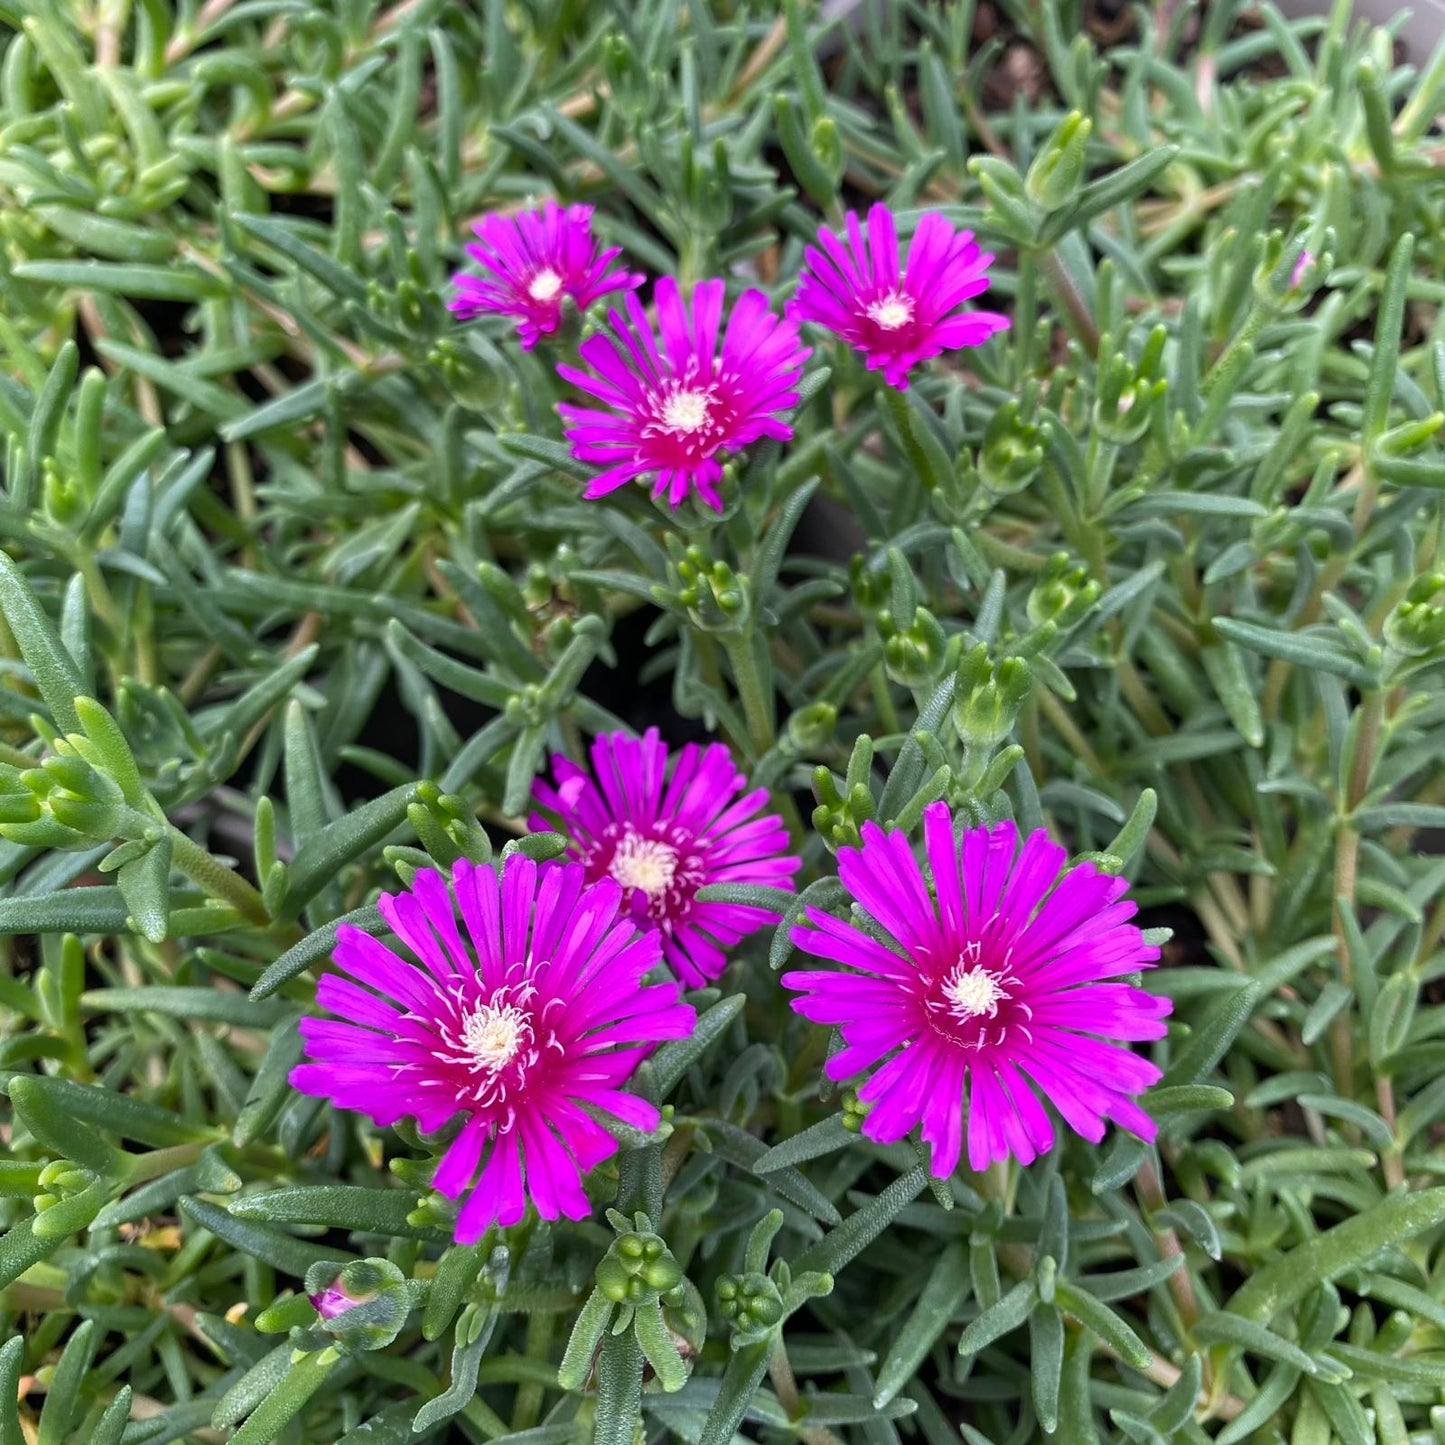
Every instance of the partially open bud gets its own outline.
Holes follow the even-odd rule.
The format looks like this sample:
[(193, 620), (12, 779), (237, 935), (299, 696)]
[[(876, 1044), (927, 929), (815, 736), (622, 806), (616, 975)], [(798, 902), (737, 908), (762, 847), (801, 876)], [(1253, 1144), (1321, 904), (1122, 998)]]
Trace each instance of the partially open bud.
[(403, 1272), (388, 1260), (373, 1258), (351, 1262), (339, 1268), (332, 1262), (320, 1261), (306, 1273), (306, 1294), (316, 1310), (321, 1330), (332, 1336), (337, 1347), (348, 1354), (385, 1348), (397, 1337), (410, 1310), (411, 1302)]

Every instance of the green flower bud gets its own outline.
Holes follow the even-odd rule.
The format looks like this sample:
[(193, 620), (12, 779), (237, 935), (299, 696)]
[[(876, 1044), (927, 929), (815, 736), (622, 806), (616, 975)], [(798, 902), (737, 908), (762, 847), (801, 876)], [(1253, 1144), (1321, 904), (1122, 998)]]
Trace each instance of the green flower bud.
[(1012, 730), (1019, 710), (1032, 688), (1033, 672), (1024, 659), (1012, 656), (992, 661), (986, 644), (979, 643), (965, 654), (958, 670), (953, 716), (959, 735), (969, 747), (988, 748), (1006, 738)]
[(644, 1266), (642, 1277), (649, 1288), (663, 1294), (670, 1292), (681, 1282), (683, 1275), (681, 1267), (671, 1254), (667, 1253), (664, 1257), (650, 1261)]
[(522, 595), (527, 604), (532, 607), (540, 607), (551, 600), (553, 593), (553, 583), (547, 568), (541, 562), (533, 562), (528, 566), (522, 585)]
[(1087, 146), (1092, 130), (1092, 121), (1075, 110), (1066, 116), (1036, 156), (1025, 178), (1024, 189), (1029, 199), (1049, 210), (1057, 210), (1074, 198), (1085, 175)]
[(1011, 399), (996, 410), (985, 431), (978, 462), (979, 475), (988, 489), (1000, 495), (1019, 491), (1032, 483), (1042, 465), (1044, 457), (1043, 435), (1040, 426), (1022, 419), (1019, 403)]
[(975, 156), (968, 161), (967, 168), (977, 179), (988, 204), (990, 228), (1018, 243), (1029, 244), (1037, 237), (1043, 217), (1040, 206), (1027, 194), (1024, 181), (1010, 161), (992, 156)]
[[(1328, 250), (1316, 255), (1299, 242), (1286, 243), (1280, 233), (1275, 232), (1264, 238), (1261, 260), (1255, 272), (1253, 285), (1256, 298), (1264, 306), (1277, 313), (1294, 313), (1307, 302), (1314, 289), (1310, 278), (1323, 276), (1331, 267), (1333, 259)], [(1331, 244), (1330, 235), (1326, 236), (1326, 245)]]
[(1387, 644), (1406, 657), (1423, 657), (1445, 652), (1445, 577), (1445, 573), (1433, 573), (1415, 579), (1402, 600), (1387, 618), (1383, 630)]
[(628, 1295), (628, 1288), (633, 1278), (631, 1272), (619, 1257), (609, 1254), (600, 1261), (595, 1272), (596, 1285), (607, 1298), (617, 1303), (626, 1302)]
[(1137, 362), (1112, 349), (1112, 337), (1101, 344), (1101, 356), (1112, 351), (1107, 361), (1101, 363), (1094, 412), (1094, 427), (1104, 439), (1118, 445), (1130, 444), (1142, 438), (1148, 430), (1167, 391), (1167, 382), (1161, 374), (1163, 350), (1168, 335), (1161, 325), (1152, 331)]
[(814, 770), (814, 792), (818, 802), (812, 816), (814, 827), (831, 851), (843, 846), (858, 846), (861, 841), (860, 827), (863, 821), (876, 820), (876, 804), (866, 784), (859, 783), (847, 787), (846, 793), (841, 791), (830, 770), (823, 765)]
[(53, 458), (46, 457), (42, 465), (42, 494), (44, 510), (51, 519), (62, 527), (72, 527), (83, 519), (87, 510), (87, 500), (77, 480), (62, 473)]
[(1082, 618), (1100, 595), (1100, 584), (1091, 577), (1087, 565), (1071, 563), (1068, 554), (1060, 552), (1052, 556), (1042, 572), (1027, 602), (1027, 616), (1036, 627), (1051, 622), (1061, 631), (1066, 630)]
[(867, 615), (875, 614), (887, 604), (891, 586), (889, 576), (886, 570), (870, 567), (863, 556), (856, 555), (850, 559), (848, 570), (850, 590), (855, 604), (861, 612)]
[(1057, 1262), (1052, 1256), (1044, 1255), (1039, 1259), (1035, 1273), (1036, 1282), (1040, 1300), (1046, 1304), (1053, 1303), (1057, 1279)]
[(799, 753), (810, 754), (820, 751), (831, 741), (837, 723), (837, 709), (831, 702), (818, 701), (793, 713), (786, 724), (789, 742)]
[(844, 1092), (841, 1098), (842, 1122), (844, 1128), (853, 1133), (861, 1133), (863, 1123), (873, 1106), (860, 1100), (855, 1090), (849, 1089)]
[(710, 560), (697, 546), (690, 546), (681, 558), (673, 563), (673, 572), (677, 584), (674, 594), (676, 602), (685, 608), (692, 623), (701, 630), (714, 633), (728, 633), (744, 629), (751, 615), (751, 586), (748, 577), (737, 573), (723, 560)]
[(837, 124), (830, 115), (821, 115), (813, 125), (810, 138), (811, 149), (819, 164), (835, 178), (835, 185), (842, 176), (846, 158)]
[(647, 72), (631, 42), (624, 34), (612, 32), (603, 46), (601, 58), (603, 72), (613, 101), (624, 109), (636, 111), (647, 108), (649, 101), (649, 85)]
[(919, 688), (926, 686), (934, 680), (942, 667), (947, 647), (947, 640), (940, 624), (927, 609), (920, 606), (915, 608), (913, 619), (906, 629), (898, 628), (890, 611), (886, 609), (878, 614), (878, 628), (884, 639), (885, 669), (890, 677), (904, 686)]
[(782, 1320), (784, 1313), (784, 1304), (778, 1288), (769, 1277), (756, 1271), (739, 1276), (724, 1274), (719, 1278), (716, 1290), (722, 1313), (734, 1326), (735, 1334), (749, 1334), (770, 1329)]
[(651, 1232), (629, 1231), (619, 1235), (598, 1265), (595, 1273), (596, 1285), (606, 1297), (616, 1303), (635, 1303), (656, 1298), (675, 1289), (683, 1279), (683, 1269), (660, 1237)]
[(540, 727), (546, 720), (546, 711), (540, 688), (537, 684), (525, 684), (508, 698), (503, 711), (508, 720), (522, 727)]

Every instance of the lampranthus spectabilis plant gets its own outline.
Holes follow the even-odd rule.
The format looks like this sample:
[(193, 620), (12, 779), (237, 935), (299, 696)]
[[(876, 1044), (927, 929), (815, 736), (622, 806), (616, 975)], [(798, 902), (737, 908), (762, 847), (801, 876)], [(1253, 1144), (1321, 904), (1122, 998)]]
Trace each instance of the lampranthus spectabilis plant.
[(408, 1116), (426, 1133), (437, 1132), (459, 1117), (462, 1125), (441, 1156), (432, 1187), (452, 1200), (465, 1195), (454, 1230), (458, 1243), (475, 1242), (491, 1224), (516, 1225), (531, 1202), (542, 1219), (585, 1218), (592, 1210), (581, 1180), (619, 1147), (596, 1114), (647, 1132), (659, 1124), (657, 1107), (623, 1088), (648, 1050), (664, 1040), (686, 1037), (696, 1020), (674, 981), (643, 982), (660, 961), (657, 933), (638, 929), (622, 905), (623, 889), (610, 878), (591, 883), (578, 863), (538, 863), (514, 854), (500, 871), (458, 860), (450, 885), (434, 870), (419, 871), (408, 891), (379, 898), (382, 916), (411, 959), (351, 925), (339, 928), (333, 958), (344, 977), (328, 974), (318, 983), (318, 1002), (336, 1018), (304, 1018), (300, 1024), (309, 1059), (290, 1073), (293, 1086), (389, 1126)]
[(1156, 1128), (1136, 1096), (1161, 1076), (1157, 1066), (1117, 1043), (1161, 1038), (1171, 1003), (1115, 979), (1153, 966), (1160, 954), (1129, 921), (1135, 911), (1123, 879), (1100, 874), (1088, 861), (1064, 870), (1066, 851), (1038, 829), (1020, 843), (1012, 821), (957, 832), (947, 804), (939, 802), (924, 809), (927, 878), (905, 834), (865, 823), (861, 847), (840, 849), (837, 868), (844, 887), (892, 942), (881, 942), (868, 931), (813, 907), (792, 938), (805, 953), (845, 965), (850, 971), (794, 970), (781, 981), (799, 994), (793, 1009), (814, 1022), (838, 1027), (845, 1047), (828, 1057), (826, 1073), (838, 1081), (874, 1070), (856, 1092), (869, 1110), (861, 1128), (869, 1138), (892, 1143), (919, 1126), (937, 1176), (950, 1176), (960, 1157), (967, 1111), (967, 1162), (976, 1171), (1011, 1155), (1026, 1165), (1053, 1147), (1054, 1128), (1035, 1091), (1042, 1093), (1077, 1134), (1098, 1143), (1107, 1119), (1150, 1141)]
[(868, 211), (866, 236), (855, 213), (847, 213), (844, 239), (825, 227), (819, 229), (816, 247), (809, 247), (789, 314), (799, 322), (812, 322), (829, 329), (862, 354), (868, 369), (880, 369), (888, 386), (906, 390), (910, 372), (922, 362), (948, 351), (979, 345), (1010, 324), (1007, 316), (989, 311), (959, 311), (963, 303), (989, 289), (987, 270), (994, 256), (980, 251), (970, 231), (956, 231), (939, 212), (926, 212), (919, 219), (905, 260), (901, 265), (895, 219), (889, 207), (877, 203)]
[(464, 317), (491, 314), (513, 317), (523, 350), (531, 350), (541, 337), (559, 331), (566, 301), (582, 312), (606, 294), (638, 288), (644, 277), (612, 265), (621, 253), (621, 247), (601, 248), (590, 231), (593, 207), (577, 204), (563, 207), (550, 198), (540, 208), (511, 215), (486, 215), (474, 228), (480, 244), (469, 244), (465, 251), (489, 274), (460, 273), (452, 278), (454, 291), (448, 307)]
[(529, 820), (533, 829), (559, 828), (570, 840), (569, 853), (586, 868), (589, 880), (612, 878), (625, 890), (626, 906), (640, 927), (657, 930), (668, 964), (687, 987), (699, 986), (721, 976), (733, 945), (780, 917), (770, 910), (745, 904), (698, 900), (698, 890), (708, 884), (734, 883), (789, 889), (802, 860), (789, 854), (788, 831), (781, 819), (767, 810), (768, 790), (748, 787), (725, 746), (688, 744), (671, 757), (656, 728), (637, 739), (621, 733), (599, 735), (591, 747), (591, 774), (562, 755), (553, 756), (554, 785), (538, 780), (533, 796), (540, 810)]
[[(1445, 1383), (1429, 1302), (1445, 1299), (1445, 1097), (1439, 1085), (1445, 646), (1445, 434), (1439, 366), (1444, 67), (1356, 4), (829, 3), (228, 5), (11, 4), (24, 26), (0, 25), (0, 292), (0, 1441), (72, 1445), (232, 1437), (249, 1445), (524, 1439), (968, 1445), (1426, 1445)], [(494, 889), (493, 949), (465, 912)]]
[(651, 478), (652, 493), (676, 509), (691, 492), (716, 510), (723, 506), (717, 489), (727, 457), (765, 437), (787, 441), (793, 429), (781, 416), (798, 402), (797, 388), (809, 350), (800, 343), (796, 325), (773, 314), (763, 293), (749, 288), (724, 312), (725, 283), (719, 279), (699, 282), (686, 302), (674, 277), (663, 277), (656, 285), (656, 330), (634, 295), (625, 296), (626, 316), (609, 309), (607, 330), (583, 341), (579, 353), (588, 370), (562, 363), (557, 370), (567, 381), (604, 404), (606, 411), (562, 402), (559, 406), (574, 457), (602, 469), (587, 485), (584, 496), (600, 497), (639, 478)]

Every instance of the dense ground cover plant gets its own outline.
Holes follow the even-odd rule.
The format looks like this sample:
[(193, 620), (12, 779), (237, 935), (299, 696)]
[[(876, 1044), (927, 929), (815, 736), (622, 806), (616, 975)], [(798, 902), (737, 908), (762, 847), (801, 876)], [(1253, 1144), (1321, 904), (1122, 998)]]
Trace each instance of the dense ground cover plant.
[(0, 1082), (0, 1443), (449, 1441), (847, 1441), (1421, 1442), (1445, 1437), (1441, 1032), (1445, 607), (1440, 105), (1445, 52), (1417, 74), (1350, 14), (1286, 23), (1269, 5), (833, 5), (404, 3), (0, 4), (0, 428), (6, 435), (0, 569)]

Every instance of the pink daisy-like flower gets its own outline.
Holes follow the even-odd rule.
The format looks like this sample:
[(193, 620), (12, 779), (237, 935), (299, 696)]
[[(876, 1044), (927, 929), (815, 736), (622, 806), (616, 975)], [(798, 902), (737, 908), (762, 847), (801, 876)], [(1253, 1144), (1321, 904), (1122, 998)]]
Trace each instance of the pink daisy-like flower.
[(906, 390), (909, 371), (920, 362), (946, 351), (979, 344), (1010, 325), (1007, 316), (983, 311), (954, 313), (959, 304), (989, 288), (987, 269), (994, 257), (980, 252), (970, 231), (955, 232), (943, 215), (933, 211), (920, 216), (902, 272), (894, 216), (884, 204), (870, 207), (866, 240), (856, 213), (846, 216), (847, 244), (825, 227), (818, 231), (819, 248), (809, 247), (789, 313), (795, 320), (815, 322), (836, 333), (865, 356), (868, 369), (882, 369), (888, 386)]
[(687, 986), (700, 986), (718, 977), (726, 966), (725, 950), (756, 929), (778, 921), (778, 915), (764, 908), (697, 900), (696, 893), (705, 884), (742, 883), (789, 889), (801, 859), (785, 854), (790, 840), (784, 823), (773, 813), (759, 815), (769, 796), (762, 787), (738, 797), (747, 784), (723, 744), (685, 745), (668, 771), (669, 752), (653, 728), (641, 740), (619, 733), (597, 736), (591, 750), (595, 778), (563, 756), (553, 756), (557, 788), (539, 780), (534, 786), (534, 801), (551, 817), (535, 814), (529, 822), (534, 830), (559, 826), (571, 839), (570, 855), (582, 862), (589, 880), (611, 878), (624, 889), (633, 920), (656, 933), (671, 967)]
[(1148, 1140), (1156, 1126), (1133, 1098), (1161, 1076), (1153, 1063), (1102, 1038), (1128, 1041), (1161, 1038), (1171, 1002), (1110, 979), (1151, 966), (1160, 955), (1127, 920), (1136, 912), (1124, 880), (1098, 873), (1091, 863), (1064, 869), (1066, 852), (1039, 829), (1020, 844), (1012, 821), (965, 831), (959, 842), (947, 804), (939, 802), (924, 810), (925, 843), (933, 893), (904, 834), (864, 824), (862, 849), (839, 849), (839, 875), (851, 895), (891, 939), (883, 943), (863, 929), (812, 908), (792, 936), (802, 950), (858, 971), (791, 971), (781, 981), (801, 993), (792, 1007), (814, 1023), (839, 1026), (845, 1047), (827, 1061), (826, 1074), (841, 1081), (881, 1064), (857, 1093), (871, 1107), (861, 1127), (879, 1142), (896, 1142), (917, 1125), (931, 1149), (933, 1174), (950, 1176), (961, 1152), (966, 1085), (969, 1165), (977, 1171), (1012, 1154), (1026, 1165), (1053, 1146), (1055, 1131), (1035, 1091), (1041, 1092), (1075, 1132), (1097, 1143), (1108, 1119)]
[(611, 409), (606, 411), (560, 404), (573, 454), (580, 461), (606, 468), (587, 485), (585, 497), (599, 497), (638, 477), (655, 474), (653, 493), (677, 508), (692, 487), (711, 506), (722, 509), (715, 485), (722, 475), (722, 456), (766, 437), (787, 441), (793, 430), (777, 414), (798, 403), (797, 385), (809, 350), (800, 344), (797, 326), (772, 314), (761, 291), (747, 289), (732, 307), (718, 356), (717, 345), (725, 288), (722, 280), (701, 281), (695, 288), (690, 309), (682, 301), (676, 280), (665, 276), (656, 286), (656, 314), (662, 349), (639, 301), (628, 294), (626, 321), (615, 308), (607, 313), (611, 335), (596, 334), (581, 344), (580, 355), (590, 372), (559, 364), (558, 374)]
[(591, 234), (592, 207), (578, 204), (564, 208), (550, 198), (540, 209), (513, 215), (488, 215), (473, 228), (482, 244), (465, 246), (468, 254), (492, 274), (480, 277), (460, 273), (452, 279), (457, 291), (448, 308), (466, 317), (486, 312), (515, 317), (523, 349), (532, 350), (541, 335), (555, 333), (561, 324), (563, 302), (569, 296), (581, 311), (606, 293), (641, 286), (644, 276), (609, 267), (620, 253), (620, 248), (600, 249)]
[(379, 898), (381, 915), (420, 966), (353, 926), (340, 927), (333, 959), (347, 977), (325, 975), (318, 986), (318, 1002), (339, 1019), (303, 1018), (300, 1025), (310, 1060), (291, 1071), (292, 1086), (388, 1125), (412, 1115), (423, 1132), (437, 1131), (460, 1113), (465, 1121), (438, 1164), (432, 1187), (452, 1199), (469, 1190), (455, 1228), (458, 1243), (474, 1243), (494, 1221), (506, 1227), (522, 1219), (529, 1198), (544, 1219), (584, 1218), (591, 1212), (581, 1177), (617, 1150), (616, 1141), (589, 1111), (601, 1112), (647, 1132), (658, 1126), (658, 1109), (621, 1089), (653, 1044), (689, 1035), (696, 1019), (673, 981), (644, 985), (643, 977), (661, 961), (657, 936), (638, 929), (622, 908), (623, 891), (611, 880), (591, 884), (579, 864), (537, 863), (514, 854), (500, 873), (459, 860), (450, 886), (433, 870), (418, 871), (409, 891)]

